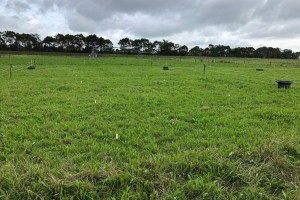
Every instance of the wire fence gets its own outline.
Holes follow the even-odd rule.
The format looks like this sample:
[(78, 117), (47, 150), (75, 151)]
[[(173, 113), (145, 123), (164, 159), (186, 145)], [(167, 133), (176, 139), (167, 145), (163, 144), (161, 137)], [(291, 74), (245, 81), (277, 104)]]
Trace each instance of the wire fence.
[[(134, 60), (120, 60), (120, 62), (115, 60), (107, 65), (106, 60), (90, 60), (85, 58), (82, 60), (71, 60), (57, 62), (52, 60), (31, 59), (31, 62), (20, 62), (13, 64), (11, 68), (9, 61), (5, 64), (0, 62), (0, 79), (7, 79), (27, 76), (31, 77), (63, 77), (76, 76), (80, 77), (85, 76), (90, 77), (97, 76), (98, 71), (102, 71), (105, 66), (121, 67), (125, 65), (128, 66), (140, 66), (142, 65), (154, 67), (162, 66), (162, 64), (167, 59), (169, 66), (179, 69), (179, 68), (194, 67), (198, 68), (200, 66), (200, 73), (204, 72), (202, 65), (206, 66), (207, 73), (213, 72), (217, 74), (231, 74), (232, 76), (237, 75), (244, 78), (249, 77), (250, 71), (244, 70), (247, 69), (252, 70), (259, 69), (263, 69), (275, 76), (279, 74), (282, 76), (286, 74), (286, 68), (298, 68), (300, 65), (300, 60), (273, 60), (251, 59), (218, 58), (193, 58), (195, 59), (187, 58), (164, 58), (156, 57), (151, 59), (147, 58), (142, 64)], [(35, 69), (29, 69), (30, 66), (34, 66), (37, 65)], [(89, 65), (93, 67), (85, 67)], [(240, 66), (243, 70), (239, 70)], [(245, 75), (241, 72), (247, 73)], [(183, 63), (187, 62), (187, 64)], [(295, 71), (295, 73), (299, 73)]]
[[(35, 68), (33, 69), (29, 69), (29, 67), (20, 66), (16, 65), (9, 65), (7, 66), (0, 66), (0, 79), (11, 79), (15, 76), (18, 76), (27, 75), (29, 71), (35, 70)], [(39, 71), (48, 69), (50, 68), (44, 67), (38, 67), (38, 69)], [(37, 74), (37, 76), (40, 76), (42, 74)]]

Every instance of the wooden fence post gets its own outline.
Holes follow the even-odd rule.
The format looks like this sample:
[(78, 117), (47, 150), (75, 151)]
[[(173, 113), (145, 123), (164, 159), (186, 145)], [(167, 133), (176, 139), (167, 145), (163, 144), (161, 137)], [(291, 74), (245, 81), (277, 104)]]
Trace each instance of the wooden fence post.
[(10, 79), (12, 79), (12, 64), (10, 64)]

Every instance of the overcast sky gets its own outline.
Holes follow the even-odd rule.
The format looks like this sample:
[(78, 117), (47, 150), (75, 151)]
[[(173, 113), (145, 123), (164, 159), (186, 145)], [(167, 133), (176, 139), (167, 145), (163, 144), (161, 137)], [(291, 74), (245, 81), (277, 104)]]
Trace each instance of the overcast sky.
[(256, 48), (264, 46), (278, 47), (295, 51), (300, 51), (300, 0), (0, 0), (0, 31), (11, 30), (20, 33), (38, 33), (42, 39), (46, 36), (53, 36), (58, 33), (71, 34), (83, 33), (84, 35), (95, 34), (111, 40), (117, 46), (118, 41), (126, 36), (132, 39), (146, 38), (152, 41), (165, 39), (191, 48), (195, 46), (206, 47), (210, 44), (215, 44), (229, 45), (233, 48), (238, 46), (242, 47), (251, 46)]

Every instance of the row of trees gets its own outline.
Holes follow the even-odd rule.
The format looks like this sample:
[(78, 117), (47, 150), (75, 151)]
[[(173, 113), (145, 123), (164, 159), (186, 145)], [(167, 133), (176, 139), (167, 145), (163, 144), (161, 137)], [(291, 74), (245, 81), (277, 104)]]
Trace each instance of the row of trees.
[(124, 53), (138, 53), (149, 54), (170, 55), (179, 55), (184, 56), (189, 55), (188, 47), (185, 45), (182, 46), (178, 44), (174, 44), (174, 43), (167, 40), (150, 42), (149, 40), (144, 38), (132, 40), (128, 38), (124, 38), (119, 41), (120, 48), (119, 52)]
[(293, 52), (292, 50), (288, 49), (281, 50), (280, 48), (266, 47), (261, 47), (256, 49), (252, 47), (239, 47), (231, 49), (229, 46), (217, 45), (212, 45), (210, 44), (207, 48), (203, 49), (202, 49), (197, 46), (189, 50), (189, 55), (198, 56), (202, 56), (223, 57), (237, 57), (258, 58), (278, 58), (291, 59), (295, 59), (300, 57), (300, 52)]
[(58, 34), (54, 37), (50, 36), (45, 37), (42, 41), (39, 36), (40, 35), (34, 34), (29, 34), (21, 33), (23, 34), (16, 33), (12, 31), (6, 31), (4, 32), (0, 32), (0, 50), (8, 50), (19, 51), (17, 50), (26, 51), (43, 51), (66, 52), (91, 52), (92, 47), (99, 51), (106, 52), (113, 52), (113, 44), (110, 40), (100, 37), (100, 38), (95, 35), (90, 35), (86, 37), (81, 34), (73, 35), (68, 34), (64, 35), (62, 34)]
[(12, 31), (0, 32), (0, 50), (27, 51), (65, 52), (84, 53), (89, 53), (92, 49), (102, 53), (113, 53), (136, 54), (178, 55), (183, 56), (201, 56), (224, 57), (238, 57), (261, 58), (284, 58), (288, 59), (295, 58), (299, 58), (300, 52), (296, 52), (296, 53), (289, 49), (282, 50), (278, 48), (268, 47), (262, 47), (255, 49), (252, 47), (244, 47), (230, 48), (230, 46), (218, 45), (214, 45), (210, 44), (208, 47), (203, 49), (198, 46), (193, 47), (189, 50), (186, 45), (179, 45), (167, 40), (152, 42), (144, 38), (132, 40), (128, 38), (121, 39), (118, 43), (119, 47), (115, 48), (109, 39), (105, 39), (94, 34), (86, 36), (79, 34), (74, 35), (66, 34), (67, 35), (58, 34), (53, 37), (52, 36), (48, 36), (41, 40), (38, 34), (34, 34), (16, 33)]
[(124, 38), (119, 41), (120, 48), (120, 52), (127, 53), (137, 53), (142, 52), (150, 54), (169, 55), (173, 55), (188, 56), (186, 55), (195, 56), (200, 56), (223, 57), (238, 57), (261, 58), (284, 58), (288, 59), (295, 58), (299, 58), (300, 52), (294, 53), (291, 49), (286, 49), (282, 50), (278, 48), (268, 47), (262, 47), (255, 49), (252, 47), (239, 47), (231, 49), (230, 46), (218, 45), (214, 45), (210, 44), (207, 48), (203, 49), (198, 46), (193, 47), (189, 50), (187, 46), (185, 45), (182, 46), (166, 40), (160, 41), (156, 41), (152, 43), (147, 39), (141, 39), (131, 40), (128, 38)]

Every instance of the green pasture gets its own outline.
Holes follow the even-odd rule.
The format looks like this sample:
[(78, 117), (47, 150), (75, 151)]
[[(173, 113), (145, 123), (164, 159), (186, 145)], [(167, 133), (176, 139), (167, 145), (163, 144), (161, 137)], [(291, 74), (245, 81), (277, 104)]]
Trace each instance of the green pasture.
[[(152, 56), (101, 56), (95, 59), (90, 59), (86, 56), (64, 55), (7, 55), (0, 55), (0, 199), (296, 199), (300, 197), (300, 60), (241, 59), (231, 58), (156, 57)], [(290, 80), (294, 82), (290, 89), (278, 89), (275, 80)], [(31, 70), (26, 68), (34, 62), (37, 69)], [(10, 80), (10, 64), (12, 64), (12, 77)], [(162, 70), (163, 66), (169, 66), (169, 70)]]

